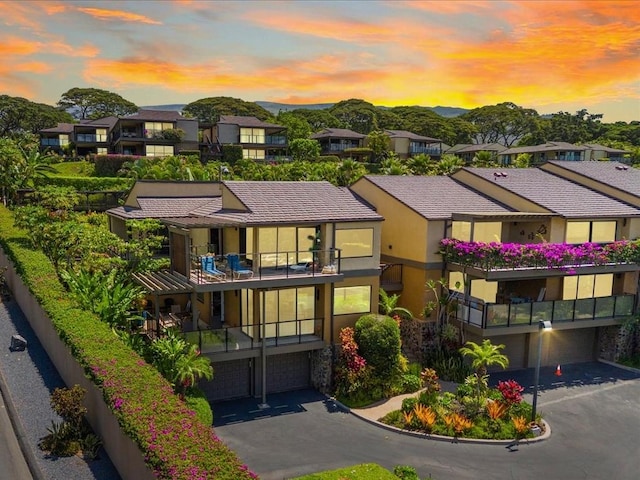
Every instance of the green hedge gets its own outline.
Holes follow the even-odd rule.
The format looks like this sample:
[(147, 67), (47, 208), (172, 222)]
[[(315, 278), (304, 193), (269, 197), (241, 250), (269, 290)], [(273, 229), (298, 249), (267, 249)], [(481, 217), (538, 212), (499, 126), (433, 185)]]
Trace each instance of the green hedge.
[(79, 191), (128, 191), (136, 181), (130, 178), (106, 177), (75, 177), (57, 176), (53, 177), (43, 178), (38, 180), (39, 185), (50, 185), (64, 187), (72, 187)]
[(11, 259), (26, 285), (51, 319), (54, 327), (91, 380), (103, 391), (105, 401), (114, 413), (122, 429), (139, 447), (149, 467), (159, 479), (215, 478), (232, 480), (258, 478), (239, 461), (235, 454), (216, 437), (211, 427), (200, 422), (193, 411), (173, 393), (171, 386), (157, 371), (126, 345), (116, 339), (108, 325), (99, 321), (97, 317), (78, 307), (69, 297), (59, 280), (53, 265), (41, 251), (30, 248), (26, 232), (15, 227), (12, 212), (0, 206), (0, 244)]
[(238, 145), (233, 145), (227, 144), (229, 145), (222, 145), (222, 161), (230, 164), (231, 165), (236, 164), (234, 163), (243, 159), (243, 151), (242, 146)]

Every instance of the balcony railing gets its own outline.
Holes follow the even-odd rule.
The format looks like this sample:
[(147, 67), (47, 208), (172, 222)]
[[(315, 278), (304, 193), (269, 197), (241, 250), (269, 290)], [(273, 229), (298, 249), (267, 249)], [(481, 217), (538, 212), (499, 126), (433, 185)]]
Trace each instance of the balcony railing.
[(381, 288), (397, 287), (402, 288), (402, 284), (403, 264), (382, 264), (381, 267), (380, 280), (380, 284)]
[(211, 245), (192, 246), (190, 258), (191, 262), (190, 279), (197, 284), (258, 280), (273, 278), (299, 278), (304, 275), (309, 276), (335, 275), (341, 272), (340, 249), (272, 252), (268, 253), (230, 254), (218, 254)]
[(409, 149), (409, 153), (414, 154), (422, 154), (437, 155), (441, 155), (442, 151), (439, 147), (431, 147), (411, 144)]
[(242, 327), (226, 327), (219, 329), (200, 329), (182, 334), (187, 342), (197, 345), (201, 353), (218, 353), (258, 348), (262, 346), (260, 338), (264, 326), (266, 335), (266, 346), (269, 347), (310, 342), (321, 341), (324, 323), (324, 319), (301, 319), (277, 322), (273, 323), (269, 322), (265, 325), (250, 325)]
[(482, 328), (506, 327), (536, 325), (541, 321), (562, 322), (576, 322), (592, 320), (624, 318), (634, 315), (635, 295), (618, 295), (614, 296), (569, 300), (562, 300), (509, 304), (483, 304), (476, 302), (466, 302), (462, 300), (458, 305), (456, 316), (459, 321)]
[(340, 152), (349, 149), (355, 148), (359, 148), (360, 146), (358, 142), (345, 142), (343, 143), (330, 143), (329, 146), (329, 151), (338, 151)]
[(107, 134), (76, 134), (76, 143), (80, 142), (89, 143), (103, 143), (107, 142)]

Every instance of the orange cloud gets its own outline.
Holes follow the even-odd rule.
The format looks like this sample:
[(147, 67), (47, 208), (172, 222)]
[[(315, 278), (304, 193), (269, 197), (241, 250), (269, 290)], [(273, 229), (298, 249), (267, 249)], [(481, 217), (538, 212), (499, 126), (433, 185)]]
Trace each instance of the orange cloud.
[(41, 23), (37, 20), (38, 16), (38, 12), (35, 5), (28, 2), (8, 1), (0, 1), (0, 18), (2, 23), (9, 26), (13, 26), (15, 25), (37, 31), (41, 30)]
[(49, 52), (50, 55), (55, 54), (76, 57), (95, 57), (100, 51), (94, 46), (87, 44), (80, 46), (73, 46), (57, 40), (46, 42), (27, 40), (19, 37), (11, 36), (10, 37), (0, 38), (0, 53), (8, 57), (19, 57), (38, 54), (44, 52)]
[(417, 1), (413, 0), (407, 1), (399, 1), (387, 2), (389, 6), (393, 7), (400, 6), (411, 9), (440, 14), (455, 14), (468, 13), (476, 11), (485, 11), (494, 7), (497, 2), (490, 2), (479, 0), (467, 0), (445, 1), (440, 0), (436, 1)]
[(84, 7), (78, 7), (77, 11), (81, 12), (94, 18), (105, 21), (110, 20), (115, 20), (129, 22), (157, 25), (163, 24), (146, 16), (121, 10), (114, 10), (98, 8)]

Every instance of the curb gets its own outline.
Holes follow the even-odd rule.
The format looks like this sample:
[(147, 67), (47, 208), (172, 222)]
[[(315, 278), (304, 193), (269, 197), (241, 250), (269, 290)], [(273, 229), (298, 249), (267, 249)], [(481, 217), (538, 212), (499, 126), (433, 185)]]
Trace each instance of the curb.
[(12, 425), (20, 448), (22, 452), (29, 470), (34, 480), (46, 480), (44, 475), (38, 464), (37, 459), (29, 443), (23, 426), (20, 420), (11, 395), (6, 383), (4, 375), (0, 368), (0, 390)]
[(635, 368), (624, 365), (608, 360), (602, 359), (598, 359), (598, 362), (614, 367), (624, 370), (639, 374), (640, 374), (640, 369)]
[[(514, 439), (497, 440), (489, 439), (477, 439), (461, 437), (456, 438), (447, 436), (431, 434), (420, 432), (401, 429), (372, 419), (353, 410), (343, 404), (333, 397), (329, 397), (339, 408), (370, 424), (399, 434), (443, 442), (490, 445), (503, 445), (508, 446), (514, 444)], [(543, 434), (537, 437), (523, 439), (518, 442), (521, 444), (537, 443), (548, 439), (551, 435), (551, 428), (548, 422), (541, 420), (545, 430)]]

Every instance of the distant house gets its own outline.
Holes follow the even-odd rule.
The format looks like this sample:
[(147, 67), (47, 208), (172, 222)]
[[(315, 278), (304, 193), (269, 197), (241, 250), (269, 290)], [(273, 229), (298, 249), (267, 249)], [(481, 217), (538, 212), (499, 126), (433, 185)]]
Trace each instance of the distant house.
[(462, 159), (467, 164), (471, 164), (476, 155), (480, 152), (485, 151), (491, 153), (497, 161), (499, 154), (507, 150), (507, 147), (498, 143), (486, 143), (482, 144), (457, 144), (443, 151), (446, 154), (452, 154)]
[(605, 146), (598, 144), (588, 143), (583, 145), (588, 148), (585, 160), (605, 160), (623, 162), (627, 161), (624, 155), (629, 155), (631, 152)]
[(287, 149), (286, 126), (265, 122), (255, 117), (249, 116), (221, 115), (217, 123), (209, 127), (205, 126), (201, 131), (203, 148), (207, 149), (210, 153), (220, 153), (221, 145), (238, 145), (242, 147), (243, 157), (256, 160), (273, 160), (285, 156)]
[(83, 120), (79, 123), (74, 125), (74, 129), (73, 140), (75, 145), (76, 153), (82, 156), (90, 154), (103, 154), (112, 153), (113, 150), (111, 146), (110, 135), (114, 127), (118, 123), (118, 118), (113, 116), (103, 118), (94, 120)]
[(74, 124), (66, 123), (58, 123), (56, 127), (39, 130), (40, 141), (40, 145), (43, 150), (48, 150), (60, 154), (73, 142)]
[(523, 154), (531, 154), (531, 165), (540, 165), (551, 160), (576, 161), (582, 161), (586, 159), (586, 153), (589, 149), (585, 146), (579, 146), (564, 142), (549, 142), (541, 145), (510, 148), (501, 152), (498, 157), (500, 163), (504, 165), (510, 165), (514, 163), (518, 155)]
[(114, 153), (128, 155), (151, 156), (166, 156), (175, 155), (184, 150), (198, 150), (198, 120), (186, 118), (176, 111), (141, 110), (136, 114), (118, 118), (112, 132), (111, 142)]
[(315, 139), (320, 143), (322, 155), (334, 155), (342, 157), (346, 157), (350, 156), (349, 149), (362, 148), (366, 135), (348, 129), (326, 128), (321, 131), (311, 135), (310, 139)]
[(408, 131), (400, 130), (387, 130), (383, 131), (391, 139), (391, 151), (397, 154), (399, 158), (409, 158), (419, 154), (427, 154), (434, 158), (439, 158), (442, 154), (442, 141), (439, 139), (423, 136)]

